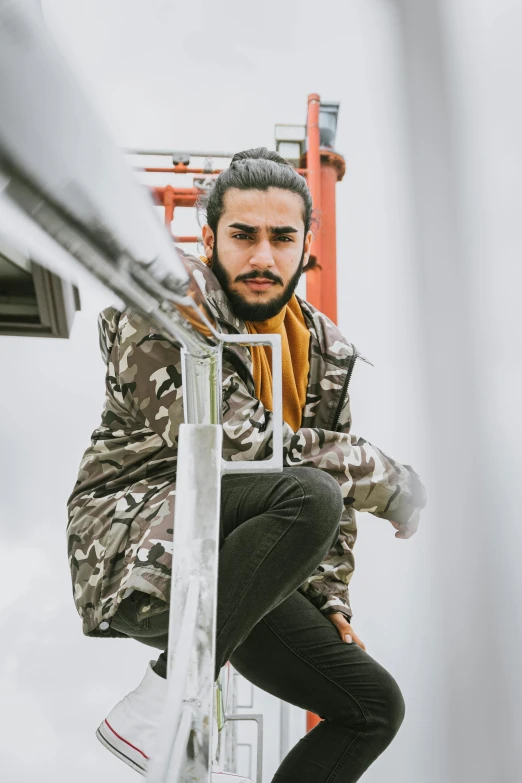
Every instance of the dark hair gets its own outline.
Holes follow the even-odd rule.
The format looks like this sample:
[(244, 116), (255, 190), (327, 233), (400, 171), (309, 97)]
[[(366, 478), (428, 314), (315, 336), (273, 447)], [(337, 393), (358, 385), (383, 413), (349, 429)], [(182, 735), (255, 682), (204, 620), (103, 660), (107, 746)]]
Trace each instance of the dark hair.
[(283, 158), (276, 153), (263, 147), (237, 152), (233, 157), (229, 168), (224, 170), (217, 178), (210, 192), (201, 197), (198, 202), (198, 207), (205, 211), (207, 223), (215, 234), (224, 208), (224, 195), (229, 189), (236, 188), (242, 190), (260, 190), (265, 191), (272, 187), (287, 190), (301, 196), (303, 203), (303, 218), (306, 233), (314, 221), (312, 202), (312, 198), (305, 179)]

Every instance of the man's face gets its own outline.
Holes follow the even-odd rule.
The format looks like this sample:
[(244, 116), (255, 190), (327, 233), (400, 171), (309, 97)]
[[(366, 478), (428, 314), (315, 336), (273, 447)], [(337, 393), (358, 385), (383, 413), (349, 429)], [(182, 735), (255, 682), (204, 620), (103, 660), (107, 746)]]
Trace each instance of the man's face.
[(259, 321), (268, 319), (277, 314), (291, 298), (302, 272), (303, 265), (308, 261), (313, 236), (311, 230), (306, 233), (303, 218), (303, 200), (299, 195), (283, 189), (271, 188), (266, 191), (254, 190), (245, 191), (233, 188), (225, 192), (223, 213), (218, 223), (216, 236), (207, 224), (203, 229), (203, 240), (207, 257), (211, 260), (211, 267), (231, 302), (235, 314), (244, 320)]

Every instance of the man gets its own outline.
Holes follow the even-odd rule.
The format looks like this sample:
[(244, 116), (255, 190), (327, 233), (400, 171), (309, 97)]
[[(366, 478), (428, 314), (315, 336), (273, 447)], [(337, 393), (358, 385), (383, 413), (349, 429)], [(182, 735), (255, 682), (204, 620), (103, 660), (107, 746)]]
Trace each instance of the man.
[[(223, 332), (281, 334), (283, 362), (284, 473), (277, 475), (225, 476), (222, 481), (222, 537), (219, 561), (216, 676), (229, 659), (240, 673), (264, 690), (326, 718), (286, 756), (274, 778), (275, 783), (353, 783), (391, 742), (404, 718), (404, 701), (394, 678), (366, 653), (364, 645), (352, 628), (348, 586), (354, 568), (355, 510), (369, 512), (391, 521), (399, 538), (409, 538), (416, 530), (425, 492), (415, 472), (350, 432), (349, 382), (358, 354), (333, 323), (293, 293), (312, 249), (312, 202), (306, 183), (282, 158), (263, 148), (236, 154), (229, 169), (219, 176), (206, 204), (207, 222), (202, 231), (206, 263), (186, 257)], [(136, 690), (116, 706), (97, 731), (102, 743), (139, 771), (145, 771), (165, 691), (167, 633), (178, 430), (183, 418), (183, 393), (179, 346), (155, 332), (138, 316), (109, 309), (100, 318), (101, 346), (107, 363), (106, 402), (102, 420), (82, 461), (78, 482), (70, 499), (69, 548), (76, 603), (86, 635), (129, 636), (163, 651)], [(225, 459), (261, 459), (270, 455), (272, 435), (270, 349), (235, 347), (223, 353), (223, 413)]]

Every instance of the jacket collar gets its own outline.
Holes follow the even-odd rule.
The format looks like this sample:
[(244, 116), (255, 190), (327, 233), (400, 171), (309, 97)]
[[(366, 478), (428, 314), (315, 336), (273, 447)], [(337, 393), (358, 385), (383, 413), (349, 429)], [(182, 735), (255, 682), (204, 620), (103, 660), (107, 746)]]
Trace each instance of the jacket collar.
[(181, 251), (177, 251), (182, 253), (185, 265), (192, 273), (196, 281), (204, 294), (212, 312), (221, 325), (226, 325), (228, 333), (232, 332), (249, 334), (247, 328), (244, 322), (235, 315), (228, 299), (219, 282), (207, 265), (195, 257), (187, 254)]

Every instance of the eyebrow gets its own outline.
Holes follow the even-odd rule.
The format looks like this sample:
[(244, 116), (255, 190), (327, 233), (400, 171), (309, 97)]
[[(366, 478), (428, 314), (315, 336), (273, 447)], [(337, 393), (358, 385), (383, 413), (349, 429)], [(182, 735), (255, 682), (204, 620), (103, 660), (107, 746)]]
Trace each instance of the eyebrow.
[[(279, 235), (291, 233), (298, 233), (298, 229), (294, 227), (290, 226), (272, 226), (268, 229), (271, 234)], [(239, 229), (247, 233), (254, 234), (258, 234), (260, 230), (259, 227), (255, 227), (241, 222), (236, 222), (229, 225), (230, 228), (234, 228)]]

